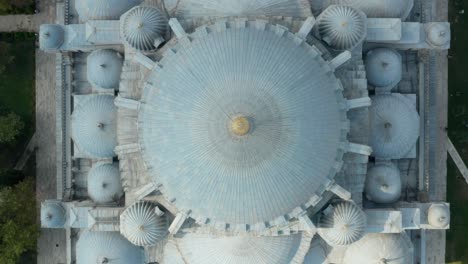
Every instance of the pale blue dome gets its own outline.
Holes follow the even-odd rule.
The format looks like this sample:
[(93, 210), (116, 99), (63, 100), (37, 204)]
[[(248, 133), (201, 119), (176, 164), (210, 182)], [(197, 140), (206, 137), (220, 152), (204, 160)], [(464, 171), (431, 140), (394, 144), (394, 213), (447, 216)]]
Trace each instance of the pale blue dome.
[(78, 0), (81, 1), (86, 1), (84, 8), (86, 11), (86, 15), (88, 19), (99, 20), (119, 20), (120, 16), (133, 7), (138, 5), (144, 0)]
[(402, 58), (400, 54), (395, 50), (387, 48), (378, 48), (369, 51), (366, 55), (365, 60), (365, 64), (367, 77), (369, 84), (375, 87), (380, 88), (385, 88), (389, 89), (394, 87), (401, 81), (403, 72)]
[(120, 78), (122, 70), (123, 62), (123, 56), (116, 51), (107, 49), (100, 49), (92, 52), (87, 58), (87, 76), (88, 80), (94, 87), (102, 89), (117, 89), (119, 86)]
[(124, 194), (122, 184), (121, 182), (119, 169), (117, 164), (99, 164), (91, 169), (88, 175), (88, 194), (93, 201), (97, 203), (106, 203), (115, 202), (119, 200)]
[(65, 33), (63, 28), (61, 25), (53, 24), (44, 24), (40, 26), (39, 39), (39, 45), (42, 50), (54, 50), (59, 49), (62, 45), (64, 41), (64, 37)]
[(386, 204), (393, 203), (399, 200), (402, 190), (402, 184), (400, 172), (399, 168), (395, 165), (391, 163), (378, 163), (368, 169), (365, 185), (365, 192), (368, 199), (377, 203)]
[(41, 209), (41, 223), (42, 227), (47, 228), (63, 228), (66, 221), (66, 211), (64, 207), (58, 202), (46, 202), (42, 204)]

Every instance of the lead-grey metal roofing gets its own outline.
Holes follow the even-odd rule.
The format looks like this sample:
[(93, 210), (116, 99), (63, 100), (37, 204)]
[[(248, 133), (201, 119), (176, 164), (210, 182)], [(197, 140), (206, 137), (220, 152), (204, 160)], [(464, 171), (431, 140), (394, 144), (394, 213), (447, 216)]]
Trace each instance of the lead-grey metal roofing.
[[(162, 193), (182, 211), (190, 212), (190, 216), (203, 223), (225, 223), (245, 225), (264, 224), (288, 214), (295, 217), (302, 212), (314, 195), (320, 195), (342, 165), (343, 147), (349, 127), (347, 121), (341, 83), (335, 76), (327, 62), (322, 59), (320, 52), (280, 26), (273, 26), (260, 21), (243, 22), (238, 21), (230, 23), (222, 22), (212, 26), (198, 28), (192, 36), (192, 41), (170, 47), (160, 62), (161, 66), (150, 75), (151, 83), (144, 91), (138, 121), (140, 142), (144, 158), (156, 183), (160, 183)], [(252, 123), (252, 129), (247, 135), (239, 137), (232, 134), (228, 127), (233, 118), (240, 115), (248, 117)]]
[(119, 169), (117, 164), (99, 164), (94, 166), (90, 171), (88, 175), (88, 193), (91, 199), (97, 203), (108, 203), (118, 201), (124, 194), (120, 177)]

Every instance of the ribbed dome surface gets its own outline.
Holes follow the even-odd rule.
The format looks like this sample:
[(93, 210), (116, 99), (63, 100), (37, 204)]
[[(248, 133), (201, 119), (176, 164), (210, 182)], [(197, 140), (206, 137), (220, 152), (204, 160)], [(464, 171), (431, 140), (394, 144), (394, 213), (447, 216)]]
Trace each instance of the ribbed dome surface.
[(166, 216), (157, 216), (155, 212), (155, 206), (148, 202), (138, 202), (125, 210), (120, 217), (120, 233), (132, 243), (139, 246), (147, 246), (154, 245), (166, 237), (168, 225)]
[(114, 149), (117, 145), (116, 136), (116, 108), (114, 105), (114, 97), (105, 95), (92, 95), (85, 99), (74, 111), (71, 118), (72, 126), (72, 137), (79, 150), (92, 157), (98, 157), (102, 158), (115, 156)]
[(366, 73), (369, 84), (375, 87), (384, 88), (393, 88), (401, 81), (402, 77), (402, 59), (400, 54), (396, 51), (392, 49), (384, 48), (378, 48), (368, 52), (365, 58)]
[(429, 43), (437, 47), (443, 47), (448, 44), (450, 43), (451, 35), (450, 30), (450, 26), (449, 24), (441, 23), (433, 23), (428, 27), (427, 32), (428, 39)]
[(143, 249), (132, 244), (117, 232), (95, 232), (85, 231), (80, 237), (76, 245), (76, 264), (99, 264), (103, 263), (122, 264), (142, 264), (146, 263)]
[(192, 211), (190, 216), (204, 223), (208, 217), (211, 223), (249, 224), (264, 223), (291, 212), (308, 201), (313, 194), (321, 194), (324, 190), (324, 184), (334, 177), (342, 159), (342, 144), (346, 139), (347, 128), (344, 123), (346, 116), (341, 104), (343, 100), (340, 83), (318, 53), (304, 42), (299, 46), (294, 42), (292, 33), (280, 33), (282, 28), (266, 25), (254, 21), (246, 24), (245, 28), (237, 29), (240, 24), (232, 24), (225, 30), (222, 23), (208, 29), (198, 28), (190, 45), (177, 45), (168, 49), (164, 59), (160, 61), (162, 68), (150, 77), (158, 89), (148, 88), (144, 90), (139, 116), (139, 132), (143, 155), (156, 182), (162, 184), (162, 193), (182, 211)]
[(329, 264), (329, 262), (327, 259), (327, 254), (325, 250), (319, 243), (315, 243), (313, 242), (309, 250), (309, 251), (305, 257), (304, 262), (303, 264)]
[(158, 8), (138, 6), (132, 9), (122, 16), (121, 21), (121, 35), (126, 44), (133, 48), (143, 51), (150, 51), (156, 49), (162, 41), (162, 36), (164, 35), (167, 28), (167, 21), (165, 17)]
[(370, 123), (371, 127), (370, 134), (370, 144), (373, 150), (372, 156), (382, 159), (397, 159), (404, 158), (412, 149), (415, 145), (419, 136), (419, 116), (414, 106), (409, 99), (399, 94), (387, 94), (372, 96), (372, 105), (369, 110), (370, 114)]
[(108, 203), (112, 202), (117, 201), (123, 196), (123, 190), (120, 177), (119, 169), (117, 164), (101, 164), (96, 166), (91, 169), (88, 175), (88, 194), (92, 200), (98, 203)]
[(133, 7), (138, 5), (144, 0), (78, 0), (81, 1), (86, 1), (85, 7), (87, 19), (102, 20), (118, 20), (121, 15)]
[(327, 8), (318, 18), (318, 28), (320, 35), (325, 42), (331, 47), (338, 50), (343, 50), (352, 49), (362, 42), (366, 36), (367, 28), (366, 15), (360, 11), (348, 6), (338, 6), (334, 5)]
[(63, 228), (66, 221), (66, 211), (64, 207), (58, 202), (45, 202), (41, 207), (41, 226), (45, 228)]
[(373, 18), (399, 18), (406, 19), (411, 11), (414, 5), (414, 0), (354, 0), (323, 0), (323, 8), (324, 8), (330, 5), (343, 5), (352, 6), (358, 9), (363, 11), (368, 17)]
[(409, 238), (404, 232), (400, 234), (368, 234), (359, 241), (348, 247), (343, 258), (343, 264), (382, 264), (386, 263), (391, 264), (404, 264), (413, 263), (413, 246)]
[(44, 50), (57, 49), (61, 47), (64, 41), (64, 35), (65, 33), (63, 28), (61, 25), (49, 24), (44, 24), (40, 26), (39, 39), (39, 44), (41, 49)]
[(119, 87), (119, 82), (123, 64), (123, 57), (117, 52), (113, 50), (103, 49), (101, 50), (97, 50), (91, 53), (87, 58), (87, 76), (88, 80), (94, 87), (104, 89), (114, 89)]
[(276, 16), (299, 17), (306, 17), (310, 15), (310, 7), (308, 1), (300, 0), (264, 0), (260, 1), (244, 0), (181, 0), (177, 9), (176, 14), (178, 18), (188, 19), (198, 17), (217, 17), (240, 16)]
[(185, 234), (184, 237), (176, 240), (178, 252), (173, 250), (171, 252), (165, 251), (165, 263), (172, 263), (168, 260), (176, 260), (180, 258), (168, 254), (179, 254), (186, 263), (195, 264), (259, 264), (282, 263), (302, 263), (311, 239), (301, 234), (295, 234), (287, 236), (269, 237), (256, 237), (250, 236), (228, 237), (214, 237), (209, 235), (199, 234)]
[(429, 224), (437, 228), (446, 228), (450, 223), (450, 211), (448, 207), (446, 205), (442, 204), (434, 204), (429, 208), (428, 213), (428, 220)]
[(401, 194), (401, 182), (400, 171), (396, 165), (389, 163), (380, 163), (368, 169), (366, 178), (365, 189), (366, 195), (368, 199), (377, 203), (387, 204), (396, 202), (400, 198)]
[(318, 225), (318, 231), (320, 235), (329, 245), (336, 246), (350, 245), (362, 238), (365, 232), (366, 222), (366, 217), (362, 209), (353, 203), (349, 202), (341, 202), (331, 206), (332, 208), (330, 212), (326, 212), (320, 219)]

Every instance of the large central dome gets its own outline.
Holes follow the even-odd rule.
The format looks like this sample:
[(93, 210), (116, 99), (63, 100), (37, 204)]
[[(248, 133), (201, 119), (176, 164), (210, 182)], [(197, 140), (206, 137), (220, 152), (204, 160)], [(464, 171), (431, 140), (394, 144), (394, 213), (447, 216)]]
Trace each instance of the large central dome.
[(139, 117), (140, 142), (145, 161), (156, 183), (163, 185), (161, 190), (168, 200), (200, 222), (207, 223), (252, 224), (265, 223), (286, 216), (293, 217), (312, 204), (311, 198), (324, 192), (325, 186), (335, 175), (340, 166), (347, 132), (346, 109), (341, 91), (342, 87), (328, 63), (322, 59), (320, 52), (280, 26), (273, 26), (260, 21), (248, 22), (238, 21), (233, 23), (225, 22), (197, 29), (190, 37), (190, 41), (182, 41), (169, 48), (160, 62), (160, 67), (152, 73), (143, 94)]

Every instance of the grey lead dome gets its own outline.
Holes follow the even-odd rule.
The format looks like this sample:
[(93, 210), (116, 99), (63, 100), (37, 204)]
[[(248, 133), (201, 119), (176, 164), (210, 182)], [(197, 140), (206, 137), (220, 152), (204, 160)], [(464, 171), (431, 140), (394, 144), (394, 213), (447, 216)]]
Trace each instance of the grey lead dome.
[(66, 211), (64, 207), (58, 202), (45, 202), (41, 207), (41, 223), (42, 227), (47, 228), (63, 228), (66, 221)]
[(116, 51), (107, 49), (93, 51), (87, 58), (87, 77), (89, 82), (95, 87), (99, 89), (115, 89), (119, 87), (120, 78), (122, 70), (123, 62), (123, 58), (121, 54)]
[(88, 178), (88, 193), (91, 199), (97, 203), (108, 203), (118, 201), (124, 194), (121, 182), (120, 176), (119, 169), (117, 164), (98, 164), (89, 171)]
[(41, 49), (48, 50), (54, 50), (60, 48), (64, 42), (64, 37), (65, 33), (63, 28), (61, 25), (53, 24), (44, 24), (40, 26), (39, 37), (39, 44)]
[(377, 203), (387, 204), (396, 202), (400, 198), (402, 189), (401, 184), (400, 171), (397, 166), (391, 163), (379, 163), (368, 169), (367, 177), (366, 175), (365, 190), (366, 196), (368, 199)]
[(366, 54), (365, 61), (366, 72), (368, 81), (371, 85), (375, 87), (380, 88), (390, 89), (394, 87), (401, 81), (402, 77), (402, 59), (400, 54), (395, 50), (387, 48), (378, 48), (370, 51)]

